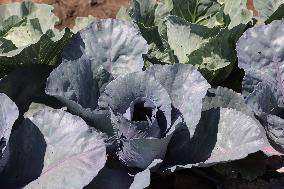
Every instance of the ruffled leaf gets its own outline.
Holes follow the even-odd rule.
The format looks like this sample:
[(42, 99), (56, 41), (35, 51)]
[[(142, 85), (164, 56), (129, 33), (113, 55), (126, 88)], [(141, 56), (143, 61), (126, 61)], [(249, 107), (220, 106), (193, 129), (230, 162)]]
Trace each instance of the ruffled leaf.
[(139, 73), (133, 73), (122, 76), (114, 80), (108, 84), (104, 92), (99, 99), (99, 107), (104, 109), (110, 108), (114, 113), (116, 115), (120, 114), (121, 115), (125, 114), (129, 108), (132, 102), (139, 98), (145, 98), (151, 100), (155, 107), (159, 108), (159, 109), (164, 115), (166, 120), (165, 125), (164, 131), (168, 130), (171, 125), (171, 101), (169, 96), (167, 92), (159, 82), (154, 80), (156, 79), (142, 72)]
[(118, 147), (118, 151), (117, 153), (121, 162), (130, 167), (146, 168), (155, 158), (163, 158), (167, 149), (167, 145), (171, 137), (172, 131), (169, 131), (172, 125), (171, 118), (171, 101), (167, 92), (159, 82), (155, 80), (155, 78), (145, 73), (142, 72), (138, 73), (132, 73), (119, 77), (108, 84), (104, 92), (99, 99), (99, 107), (105, 109), (110, 109), (112, 113), (111, 118), (115, 133), (115, 140)]

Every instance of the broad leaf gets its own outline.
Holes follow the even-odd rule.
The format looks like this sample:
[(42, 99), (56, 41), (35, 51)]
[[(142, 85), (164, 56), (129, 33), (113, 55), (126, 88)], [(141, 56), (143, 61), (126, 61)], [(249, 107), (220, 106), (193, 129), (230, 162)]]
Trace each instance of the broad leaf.
[[(48, 188), (82, 188), (90, 182), (104, 166), (106, 159), (106, 148), (101, 136), (95, 131), (90, 129), (82, 119), (72, 115), (62, 110), (57, 110), (38, 104), (33, 104), (25, 115), (26, 118), (15, 134), (12, 145), (12, 157), (9, 161), (2, 181), (3, 185), (8, 184), (7, 188), (9, 188), (9, 184), (15, 185), (20, 184), (26, 184), (36, 178), (24, 188), (37, 188), (41, 187)], [(36, 161), (32, 164), (29, 164), (32, 160)]]
[(192, 23), (197, 23), (197, 24), (205, 20), (211, 19), (212, 17), (218, 13), (221, 7), (221, 5), (214, 0), (172, 0), (173, 4), (173, 9), (171, 12), (171, 14), (175, 15), (184, 19)]
[(283, 125), (284, 121), (283, 118), (283, 106), (281, 106), (282, 102), (282, 94), (279, 93), (273, 83), (263, 81), (258, 84), (253, 92), (246, 97), (246, 102), (256, 114), (258, 118), (261, 122), (266, 131), (268, 137), (272, 146), (277, 150), (283, 153), (284, 151), (284, 139), (283, 132), (284, 128)]
[(188, 59), (187, 55), (189, 55), (194, 51), (200, 48), (202, 45), (207, 43), (210, 39), (211, 38), (217, 35), (219, 31), (219, 29), (215, 28), (216, 29), (211, 29), (204, 26), (193, 24), (190, 23), (185, 20), (175, 16), (170, 16), (167, 20), (167, 32), (168, 42), (175, 55), (178, 57), (179, 63), (185, 63), (189, 60)]
[(229, 16), (230, 20), (228, 27), (230, 29), (234, 28), (234, 27), (239, 25), (242, 24), (246, 25), (248, 22), (252, 21), (253, 14), (252, 11), (247, 8), (247, 0), (218, 0), (218, 2), (222, 5), (224, 5), (224, 13)]
[[(84, 58), (90, 60), (94, 63), (99, 65), (106, 70), (115, 77), (118, 77), (119, 75), (142, 70), (144, 64), (143, 61), (142, 54), (146, 54), (148, 50), (147, 44), (133, 24), (125, 21), (112, 19), (98, 19), (86, 28), (77, 33), (70, 42), (64, 49), (62, 56), (63, 59), (70, 60), (76, 60), (80, 58)], [(64, 63), (68, 63), (67, 61)]]
[(209, 89), (208, 92), (207, 96), (203, 99), (203, 105), (202, 110), (205, 111), (209, 110), (213, 108), (219, 108), (217, 107), (236, 109), (234, 110), (240, 111), (247, 114), (248, 115), (252, 115), (252, 113), (247, 105), (245, 100), (241, 94), (237, 93), (230, 89), (221, 87), (217, 87), (216, 89)]
[(0, 80), (0, 92), (4, 93), (15, 102), (19, 109), (21, 117), (28, 110), (31, 103), (34, 102), (38, 102), (48, 104), (56, 107), (60, 107), (60, 102), (59, 104), (57, 100), (53, 101), (53, 99), (48, 97), (45, 93), (45, 89), (46, 81), (49, 75), (53, 68), (52, 66), (44, 65), (31, 65), (27, 67), (21, 67), (13, 71), (6, 76)]
[(94, 21), (95, 21), (96, 18), (91, 15), (87, 16), (89, 17), (76, 17), (75, 21), (75, 25), (72, 29), (72, 32), (75, 33), (76, 33), (82, 29), (86, 27)]
[[(193, 166), (209, 166), (213, 164), (241, 159), (252, 153), (262, 150), (268, 145), (264, 132), (257, 121), (251, 117), (241, 112), (227, 108), (220, 108), (220, 110), (216, 109), (213, 109), (203, 112), (201, 120), (197, 126), (195, 134), (192, 139), (189, 138), (189, 134), (184, 127), (180, 127), (180, 128), (173, 137), (168, 148), (169, 150), (167, 154), (165, 162), (163, 166), (168, 168), (172, 171), (179, 167), (182, 168), (189, 168)], [(178, 156), (175, 154), (187, 154), (182, 156)], [(172, 167), (168, 165), (181, 165)], [(187, 140), (183, 139), (187, 138)]]
[[(272, 82), (283, 98), (284, 91), (283, 80), (283, 67), (282, 65), (284, 61), (284, 44), (282, 43), (284, 36), (283, 32), (284, 26), (284, 20), (280, 21), (274, 21), (268, 25), (263, 25), (257, 26), (246, 31), (243, 35), (239, 40), (237, 44), (237, 50), (239, 63), (239, 67), (244, 69), (246, 73), (243, 84), (244, 92), (251, 93), (260, 81), (268, 81)], [(283, 104), (284, 100), (279, 104)]]
[(152, 26), (154, 25), (155, 13), (156, 4), (156, 0), (133, 0), (131, 1), (130, 2), (130, 6), (132, 9), (130, 8), (130, 15), (135, 21), (139, 23), (143, 23), (144, 26)]
[[(281, 5), (283, 5), (284, 4), (284, 0), (265, 0), (267, 1), (259, 0), (253, 0), (253, 4), (257, 12), (258, 12), (258, 16), (256, 16), (256, 20), (257, 19), (259, 23), (263, 23), (267, 21), (272, 19), (274, 13), (277, 12), (281, 13)], [(282, 10), (283, 12), (283, 8), (282, 6)], [(284, 16), (283, 13), (282, 16)]]
[(201, 116), (202, 103), (202, 99), (206, 96), (207, 89), (211, 87), (201, 74), (191, 65), (176, 64), (174, 65), (154, 65), (147, 70), (147, 73), (154, 76), (156, 80), (160, 82), (167, 91), (170, 96), (173, 105), (182, 115), (185, 121), (190, 132), (190, 136), (193, 136), (195, 128), (199, 121)]
[(68, 30), (61, 32), (54, 28), (55, 23), (59, 20), (52, 12), (52, 6), (41, 4), (35, 4), (31, 2), (24, 2), (20, 3), (15, 3), (0, 6), (0, 62), (1, 60), (0, 69), (0, 78), (21, 64), (46, 64), (53, 65), (58, 63), (57, 61), (58, 55), (71, 35), (71, 32)]
[(216, 84), (220, 83), (228, 77), (231, 72), (236, 61), (236, 57), (234, 47), (234, 45), (231, 40), (231, 31), (227, 30), (228, 29), (223, 29), (217, 36), (209, 40), (208, 42), (204, 43), (197, 49), (190, 54), (188, 54), (188, 59), (187, 63), (192, 64), (198, 67), (203, 76), (207, 79), (208, 82)]
[(1, 173), (9, 157), (9, 148), (8, 144), (12, 129), (12, 127), (14, 123), (18, 117), (19, 113), (18, 109), (16, 105), (9, 97), (2, 93), (0, 93), (0, 142), (0, 173)]

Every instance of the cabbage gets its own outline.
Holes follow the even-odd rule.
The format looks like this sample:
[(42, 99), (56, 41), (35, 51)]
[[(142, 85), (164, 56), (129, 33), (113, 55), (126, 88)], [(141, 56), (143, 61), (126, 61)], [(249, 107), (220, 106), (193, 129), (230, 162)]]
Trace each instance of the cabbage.
[(266, 25), (260, 25), (250, 29), (244, 33), (238, 42), (237, 47), (239, 62), (239, 66), (244, 69), (246, 74), (243, 83), (243, 92), (246, 97), (246, 102), (255, 113), (265, 129), (269, 139), (274, 148), (283, 153), (284, 146), (283, 135), (283, 97), (283, 60), (284, 54), (283, 52), (284, 46), (282, 42), (283, 40), (284, 20), (278, 20)]
[(190, 64), (194, 65), (211, 84), (219, 84), (227, 78), (231, 72), (236, 62), (235, 42), (245, 29), (245, 26), (252, 22), (252, 11), (248, 10), (246, 6), (246, 0), (240, 0), (236, 1), (228, 0), (164, 0), (160, 1), (152, 0), (131, 0), (129, 9), (122, 8), (117, 15), (117, 18), (131, 21), (137, 24), (143, 36), (147, 41), (150, 46), (147, 56), (145, 58), (145, 66), (152, 64), (173, 64), (177, 63)]

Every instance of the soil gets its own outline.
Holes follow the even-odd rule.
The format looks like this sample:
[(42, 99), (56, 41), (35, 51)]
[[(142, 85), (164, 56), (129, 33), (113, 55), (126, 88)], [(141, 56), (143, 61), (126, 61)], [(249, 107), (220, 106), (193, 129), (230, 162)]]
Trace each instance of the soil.
[[(71, 28), (74, 24), (74, 19), (79, 16), (85, 16), (92, 15), (98, 18), (114, 18), (117, 12), (121, 6), (127, 6), (129, 1), (127, 0), (32, 0), (33, 2), (42, 3), (48, 4), (54, 6), (54, 13), (60, 18), (60, 22), (57, 24), (57, 28), (61, 29), (67, 26)], [(15, 2), (21, 2), (21, 0), (0, 0), (0, 4), (10, 3)]]

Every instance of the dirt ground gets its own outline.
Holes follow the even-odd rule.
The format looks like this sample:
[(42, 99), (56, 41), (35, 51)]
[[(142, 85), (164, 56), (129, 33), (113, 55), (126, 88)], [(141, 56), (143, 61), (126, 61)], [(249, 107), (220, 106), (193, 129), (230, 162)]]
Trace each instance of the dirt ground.
[[(85, 16), (92, 15), (98, 18), (107, 18), (114, 17), (121, 6), (127, 6), (129, 1), (127, 0), (32, 0), (33, 2), (50, 4), (50, 5), (54, 6), (54, 13), (60, 18), (60, 22), (57, 25), (58, 28), (62, 28), (67, 26), (71, 26), (72, 27), (74, 23), (74, 19), (79, 16)], [(15, 2), (21, 2), (21, 0), (0, 0), (0, 4), (10, 3)]]
[[(67, 26), (72, 27), (74, 23), (74, 19), (79, 16), (85, 16), (92, 15), (98, 18), (114, 18), (117, 12), (121, 6), (127, 6), (129, 1), (130, 0), (32, 0), (33, 2), (50, 4), (50, 5), (54, 6), (54, 11), (56, 15), (60, 18), (60, 22), (57, 25), (58, 28), (63, 28)], [(21, 0), (0, 0), (0, 4), (15, 2), (21, 2)], [(252, 10), (254, 10), (253, 5), (253, 0), (248, 0), (247, 2), (247, 6)], [(253, 14), (257, 14), (255, 10)]]

